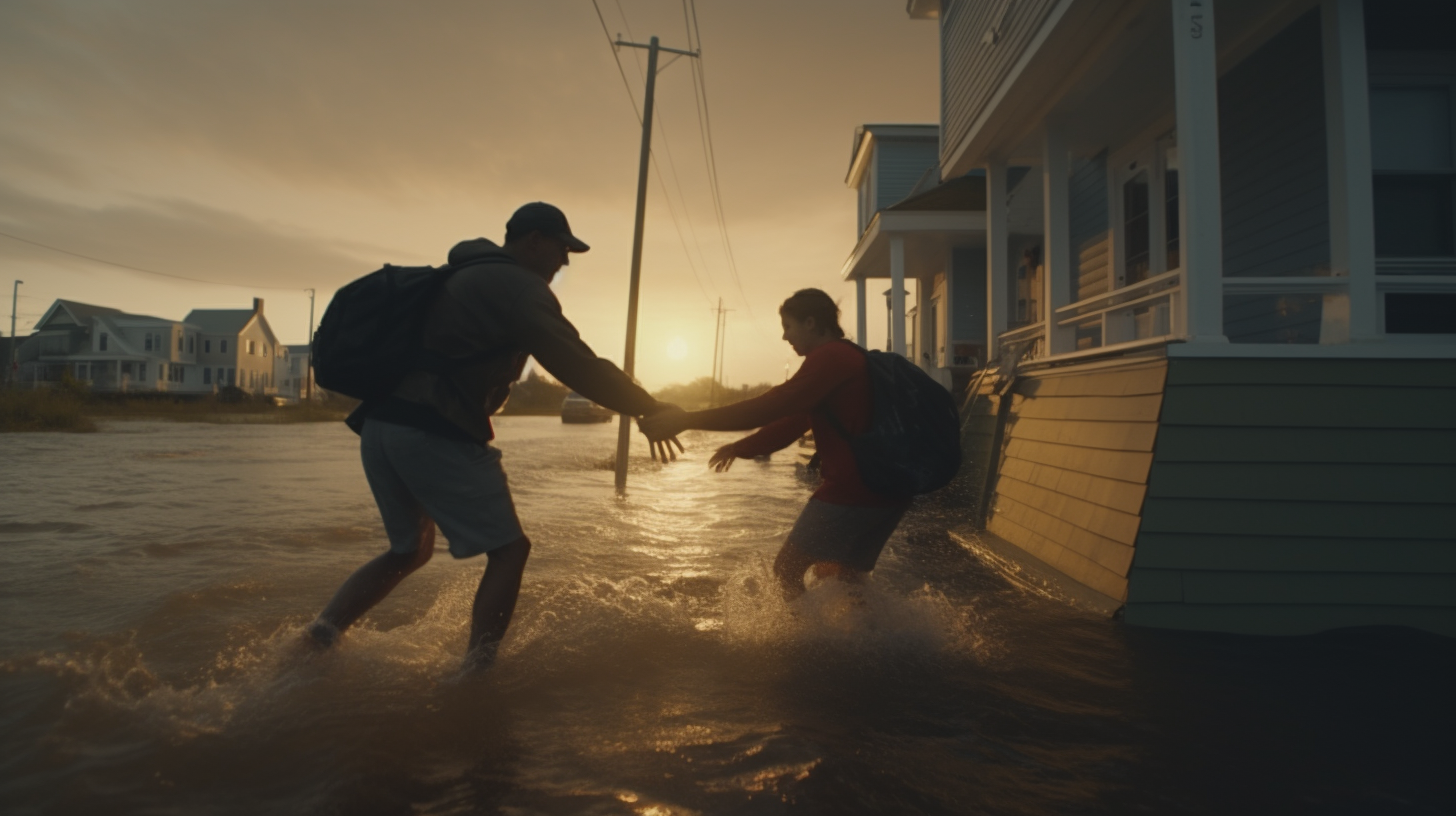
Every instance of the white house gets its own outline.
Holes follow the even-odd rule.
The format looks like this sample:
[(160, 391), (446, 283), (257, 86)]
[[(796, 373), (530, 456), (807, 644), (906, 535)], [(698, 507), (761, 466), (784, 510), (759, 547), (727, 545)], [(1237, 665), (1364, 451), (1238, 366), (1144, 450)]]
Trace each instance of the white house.
[(179, 393), (202, 393), (210, 390), (197, 371), (198, 327), (185, 321), (130, 314), (114, 309), (58, 299), (39, 320), (35, 332), (20, 346), (21, 369), (18, 376), (21, 383), (53, 383), (68, 375), (98, 391), (159, 391)]
[(194, 310), (181, 321), (126, 313), (116, 309), (58, 299), (40, 319), (34, 332), (19, 346), (20, 383), (54, 384), (67, 375), (97, 391), (150, 391), (184, 394), (204, 394), (232, 384), (259, 395), (275, 393), (284, 352), (263, 315), (263, 301), (255, 298), (253, 310)]
[[(937, 366), (964, 340), (1001, 365), (983, 378), (967, 429), (968, 468), (985, 489), (966, 499), (959, 539), (995, 560), (1013, 563), (1077, 602), (1141, 625), (1274, 634), (1379, 623), (1456, 630), (1456, 229), (1456, 2), (1408, 0), (909, 0), (908, 15), (939, 26), (942, 98), (935, 186), (918, 185), (922, 196), (981, 176), (982, 198), (947, 194), (955, 205), (919, 210), (879, 203), (844, 271), (848, 278), (946, 275), (946, 288), (920, 286), (920, 313), (949, 299), (949, 336), (925, 338)], [(857, 144), (856, 163), (869, 167), (880, 135), (870, 126)], [(892, 343), (909, 353), (905, 310), (893, 303)]]

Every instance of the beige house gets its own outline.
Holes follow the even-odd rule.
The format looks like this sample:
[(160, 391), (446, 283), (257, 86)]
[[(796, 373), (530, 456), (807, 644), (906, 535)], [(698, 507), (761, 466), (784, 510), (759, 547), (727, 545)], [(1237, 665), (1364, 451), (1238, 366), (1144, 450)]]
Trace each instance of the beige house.
[(184, 322), (198, 327), (200, 344), (197, 360), (202, 382), (218, 387), (233, 386), (257, 395), (274, 395), (278, 393), (278, 368), (286, 353), (264, 316), (264, 300), (254, 297), (252, 309), (196, 309), (187, 315)]

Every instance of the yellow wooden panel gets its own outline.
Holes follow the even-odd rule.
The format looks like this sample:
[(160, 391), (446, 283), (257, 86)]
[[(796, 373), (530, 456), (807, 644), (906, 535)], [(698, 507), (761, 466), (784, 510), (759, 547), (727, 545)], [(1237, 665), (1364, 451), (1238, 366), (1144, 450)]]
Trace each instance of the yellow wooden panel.
[(996, 513), (1008, 513), (1012, 520), (1048, 537), (1059, 545), (1067, 548), (1111, 571), (1124, 575), (1130, 563), (1133, 549), (1130, 545), (1081, 526), (1075, 520), (1076, 513), (1069, 513), (1070, 503), (1058, 509), (1033, 497), (1029, 499), (1026, 492), (1012, 493), (997, 490)]
[(1156, 438), (1158, 426), (1156, 422), (1137, 422), (1062, 420), (1041, 419), (1025, 416), (1016, 416), (1011, 419), (1014, 424), (1013, 436), (1033, 440), (1086, 447), (1119, 450), (1152, 451)]
[(1107, 450), (1069, 446), (1023, 439), (1012, 438), (1007, 443), (1005, 454), (1008, 460), (1016, 458), (1101, 477), (1145, 485), (1153, 455), (1149, 452)]
[(1134, 515), (1139, 515), (1147, 489), (1146, 485), (1117, 481), (1019, 459), (1009, 459), (1002, 467), (1002, 473), (1016, 479), (1064, 494), (1078, 497), (1093, 503)]
[(1012, 519), (997, 515), (988, 527), (991, 532), (1080, 583), (1119, 601), (1126, 600), (1127, 584), (1126, 578), (1111, 571), (1071, 550), (1061, 546)]
[(1158, 394), (1162, 392), (1167, 369), (1167, 361), (1160, 359), (1118, 367), (1070, 374), (1054, 373), (1040, 373), (1024, 375), (1017, 381), (1015, 394), (1026, 396), (1119, 396)]
[(1107, 421), (1128, 421), (1157, 422), (1163, 401), (1162, 394), (1125, 396), (1077, 396), (1073, 397), (1051, 396), (1022, 397), (1018, 394), (1011, 408), (1016, 415), (1024, 417), (1063, 420), (1073, 419)]

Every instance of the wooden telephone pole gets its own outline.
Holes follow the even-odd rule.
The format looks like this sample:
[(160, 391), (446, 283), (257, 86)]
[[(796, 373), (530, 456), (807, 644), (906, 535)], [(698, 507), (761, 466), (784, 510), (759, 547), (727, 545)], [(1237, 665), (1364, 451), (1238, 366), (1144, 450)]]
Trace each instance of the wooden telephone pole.
[[(634, 375), (641, 261), (643, 245), (645, 212), (649, 167), (655, 85), (659, 51), (697, 58), (699, 53), (660, 46), (658, 38), (654, 35), (646, 45), (618, 40), (616, 46), (648, 49), (648, 62), (642, 124), (642, 133), (629, 292), (628, 317), (623, 370), (629, 376)], [(632, 418), (624, 414), (620, 418), (615, 471), (615, 485), (618, 495), (625, 495), (627, 466), (630, 443)]]

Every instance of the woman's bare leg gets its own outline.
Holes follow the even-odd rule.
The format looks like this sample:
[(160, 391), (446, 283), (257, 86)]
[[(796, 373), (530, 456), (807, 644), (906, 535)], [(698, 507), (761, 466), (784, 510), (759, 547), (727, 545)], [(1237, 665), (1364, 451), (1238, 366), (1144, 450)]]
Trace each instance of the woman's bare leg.
[(786, 600), (794, 600), (805, 592), (804, 576), (809, 567), (814, 564), (814, 559), (798, 550), (791, 542), (786, 541), (777, 555), (773, 568)]

